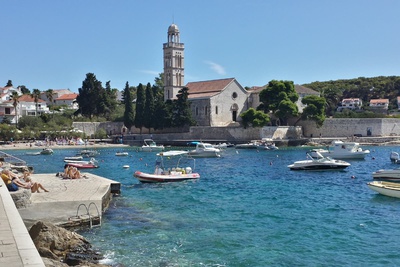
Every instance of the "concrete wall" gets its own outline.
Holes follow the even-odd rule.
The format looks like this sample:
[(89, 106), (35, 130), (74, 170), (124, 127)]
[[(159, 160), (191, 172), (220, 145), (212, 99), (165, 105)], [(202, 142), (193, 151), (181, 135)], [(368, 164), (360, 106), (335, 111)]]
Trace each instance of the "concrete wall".
[(324, 124), (321, 128), (317, 128), (315, 123), (311, 121), (303, 121), (297, 124), (300, 126), (271, 126), (260, 128), (249, 128), (245, 129), (241, 126), (233, 127), (219, 127), (199, 126), (177, 129), (165, 129), (162, 131), (152, 131), (149, 133), (148, 129), (143, 129), (141, 135), (139, 129), (133, 127), (130, 131), (122, 132), (124, 127), (122, 122), (115, 123), (75, 122), (73, 126), (83, 131), (89, 136), (93, 134), (100, 128), (105, 129), (110, 136), (124, 134), (124, 140), (129, 140), (132, 142), (141, 142), (146, 138), (152, 138), (161, 142), (166, 143), (176, 140), (205, 140), (210, 141), (215, 140), (215, 142), (224, 141), (235, 143), (266, 138), (271, 138), (276, 140), (285, 139), (294, 139), (315, 137), (350, 137), (356, 135), (376, 137), (393, 136), (400, 136), (400, 119), (326, 119)]
[(383, 119), (379, 118), (373, 119), (374, 118), (360, 119), (335, 119), (329, 118), (325, 120), (324, 124), (321, 128), (317, 128), (315, 123), (311, 121), (303, 121), (297, 124), (300, 126), (303, 126), (303, 135), (306, 137), (319, 137), (320, 135), (324, 137), (347, 137), (355, 135), (368, 136), (376, 137), (379, 136), (400, 136), (400, 119), (388, 118)]

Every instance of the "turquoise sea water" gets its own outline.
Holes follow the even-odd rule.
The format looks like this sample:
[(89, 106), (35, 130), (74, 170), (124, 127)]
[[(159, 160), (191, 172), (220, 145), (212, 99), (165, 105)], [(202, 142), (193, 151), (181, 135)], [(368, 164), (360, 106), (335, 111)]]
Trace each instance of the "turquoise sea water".
[[(305, 159), (306, 148), (282, 148), (276, 151), (264, 151), (227, 149), (222, 158), (196, 159), (196, 169), (202, 177), (197, 181), (165, 184), (140, 184), (132, 175), (135, 170), (151, 171), (155, 160), (154, 153), (136, 152), (134, 147), (125, 149), (132, 156), (126, 157), (115, 157), (115, 149), (99, 149), (100, 168), (88, 171), (121, 182), (122, 194), (114, 199), (104, 216), (102, 227), (84, 231), (81, 233), (106, 254), (110, 262), (118, 262), (128, 266), (400, 266), (399, 244), (400, 240), (400, 200), (380, 195), (367, 188), (366, 183), (372, 180), (371, 173), (379, 169), (399, 167), (389, 161), (390, 151), (400, 151), (400, 147), (363, 147), (372, 150), (365, 160), (352, 160), (349, 168), (343, 171), (290, 171), (287, 166), (295, 161)], [(24, 151), (9, 152), (24, 159), (34, 166), (36, 173), (54, 173), (63, 170), (63, 157), (73, 155), (78, 149), (56, 149), (53, 156), (27, 156)], [(130, 165), (129, 170), (121, 167), (126, 164)]]

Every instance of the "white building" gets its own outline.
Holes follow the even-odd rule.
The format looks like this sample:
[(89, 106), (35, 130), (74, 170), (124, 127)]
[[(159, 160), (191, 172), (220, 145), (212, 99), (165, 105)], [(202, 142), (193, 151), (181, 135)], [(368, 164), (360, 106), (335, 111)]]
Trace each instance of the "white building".
[(337, 111), (341, 112), (344, 109), (356, 110), (360, 110), (362, 107), (362, 100), (358, 98), (347, 98), (349, 99), (344, 99), (342, 100), (340, 105), (337, 109)]
[(46, 91), (41, 92), (40, 97), (42, 100), (46, 101), (47, 105), (52, 105), (56, 104), (55, 101), (57, 99), (64, 95), (69, 94), (73, 94), (73, 92), (68, 89), (53, 89), (52, 102), (48, 99)]
[(242, 119), (238, 116), (249, 108), (248, 99), (249, 93), (233, 78), (226, 78), (228, 79), (213, 80), (209, 81), (191, 82), (186, 85), (189, 89), (189, 95), (188, 97), (191, 102), (192, 117), (196, 120), (198, 126), (227, 126)]
[(70, 93), (72, 94), (64, 94), (54, 100), (54, 104), (62, 106), (61, 105), (65, 106), (69, 109), (78, 109), (79, 107), (77, 102), (76, 101), (78, 94), (74, 93)]

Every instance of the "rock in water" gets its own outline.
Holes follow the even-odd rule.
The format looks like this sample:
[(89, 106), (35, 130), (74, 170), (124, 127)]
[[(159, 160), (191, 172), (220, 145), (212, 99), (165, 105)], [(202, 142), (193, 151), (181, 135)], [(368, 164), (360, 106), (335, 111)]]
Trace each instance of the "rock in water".
[(29, 233), (40, 255), (43, 257), (64, 262), (70, 266), (82, 265), (84, 263), (93, 263), (87, 266), (106, 266), (104, 265), (98, 264), (98, 261), (104, 257), (97, 251), (93, 250), (91, 245), (83, 236), (47, 222), (38, 221), (33, 225), (29, 231)]

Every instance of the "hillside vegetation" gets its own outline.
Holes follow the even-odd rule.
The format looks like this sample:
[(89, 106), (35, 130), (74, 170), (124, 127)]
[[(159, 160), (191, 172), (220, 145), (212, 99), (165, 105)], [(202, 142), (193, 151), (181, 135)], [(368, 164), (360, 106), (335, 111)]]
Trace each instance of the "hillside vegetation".
[(400, 76), (381, 76), (369, 78), (361, 77), (353, 79), (346, 79), (321, 82), (318, 81), (302, 85), (309, 88), (321, 92), (321, 96), (325, 97), (329, 106), (327, 111), (333, 111), (340, 101), (344, 98), (360, 98), (365, 105), (372, 99), (377, 99), (381, 98), (390, 100), (389, 110), (397, 108), (397, 96), (400, 96)]

